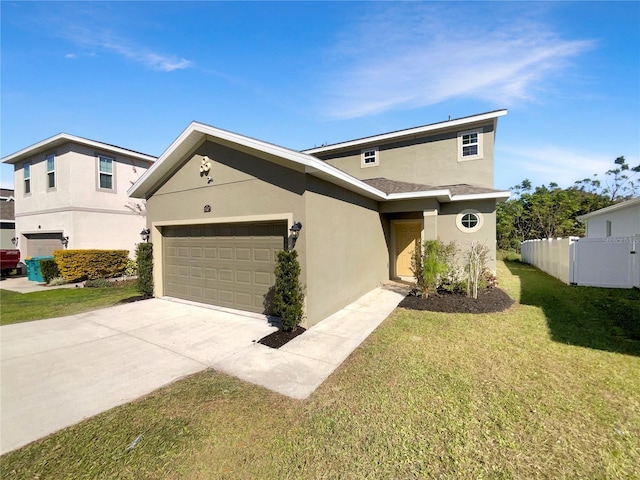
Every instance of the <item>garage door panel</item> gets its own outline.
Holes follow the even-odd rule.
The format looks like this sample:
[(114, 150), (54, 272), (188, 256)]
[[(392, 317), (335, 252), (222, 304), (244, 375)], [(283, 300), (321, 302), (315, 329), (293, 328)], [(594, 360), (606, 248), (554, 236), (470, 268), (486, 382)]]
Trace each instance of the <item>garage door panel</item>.
[(274, 273), (276, 252), (284, 248), (287, 234), (287, 226), (285, 222), (259, 224), (233, 224), (169, 227), (163, 228), (164, 244), (164, 281), (166, 295), (207, 303), (264, 313), (264, 300), (275, 279)]

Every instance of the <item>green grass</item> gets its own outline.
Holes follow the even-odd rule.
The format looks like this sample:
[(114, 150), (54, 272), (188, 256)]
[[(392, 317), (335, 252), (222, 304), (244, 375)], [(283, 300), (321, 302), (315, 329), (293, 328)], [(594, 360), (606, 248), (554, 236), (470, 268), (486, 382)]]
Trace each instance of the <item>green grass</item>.
[(93, 288), (72, 288), (52, 289), (44, 291), (23, 294), (5, 290), (0, 290), (0, 325), (5, 325), (49, 318), (71, 315), (114, 305), (120, 300), (138, 295), (135, 284), (130, 282), (118, 282), (113, 287)]
[[(523, 264), (499, 262), (500, 286), (522, 302), (501, 313), (482, 315), (454, 315), (397, 309), (306, 402), (293, 400), (212, 371), (194, 375), (133, 403), (119, 407), (7, 455), (0, 460), (0, 478), (176, 478), (195, 479), (226, 478), (287, 479), (498, 478), (512, 479), (640, 478), (640, 356), (637, 341), (627, 336), (624, 329), (595, 328), (598, 321), (608, 324), (623, 304), (631, 318), (637, 318), (640, 308), (640, 291), (609, 290), (603, 293), (563, 285), (544, 274)], [(562, 331), (587, 327), (587, 333), (558, 340), (550, 323), (567, 323)], [(141, 438), (134, 448), (126, 449), (137, 438)], [(604, 334), (604, 340), (586, 337)]]

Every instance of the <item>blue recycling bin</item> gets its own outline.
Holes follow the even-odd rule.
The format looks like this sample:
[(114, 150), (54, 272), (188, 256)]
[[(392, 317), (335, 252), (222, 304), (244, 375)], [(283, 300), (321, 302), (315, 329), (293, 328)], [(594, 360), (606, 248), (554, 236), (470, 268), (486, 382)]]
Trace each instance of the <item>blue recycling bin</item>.
[(37, 256), (25, 260), (27, 268), (27, 277), (29, 281), (33, 281), (41, 283), (44, 283), (44, 278), (43, 278), (40, 266), (40, 260), (45, 259), (53, 259), (53, 256)]

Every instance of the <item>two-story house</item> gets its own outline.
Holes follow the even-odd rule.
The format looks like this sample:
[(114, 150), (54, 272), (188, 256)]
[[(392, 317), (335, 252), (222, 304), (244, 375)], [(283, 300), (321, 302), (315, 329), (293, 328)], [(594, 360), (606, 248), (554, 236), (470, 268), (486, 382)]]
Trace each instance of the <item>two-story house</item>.
[(274, 282), (275, 252), (288, 247), (298, 250), (306, 296), (306, 326), (311, 326), (391, 278), (411, 277), (410, 258), (417, 242), (426, 239), (455, 240), (464, 249), (473, 239), (486, 244), (495, 255), (495, 205), (509, 196), (509, 192), (493, 190), (493, 150), (498, 118), (507, 114), (502, 110), (335, 144), (299, 152), (196, 122), (189, 125), (129, 191), (132, 197), (146, 200), (148, 221), (154, 246), (154, 294), (262, 313)]
[(155, 157), (107, 144), (67, 134), (61, 133), (3, 158), (2, 163), (14, 164), (15, 232), (22, 259), (37, 256), (51, 255), (53, 251), (65, 248), (78, 249), (127, 249), (133, 258), (136, 244), (140, 242), (140, 233), (146, 224), (143, 203), (133, 204), (126, 191), (156, 161)]

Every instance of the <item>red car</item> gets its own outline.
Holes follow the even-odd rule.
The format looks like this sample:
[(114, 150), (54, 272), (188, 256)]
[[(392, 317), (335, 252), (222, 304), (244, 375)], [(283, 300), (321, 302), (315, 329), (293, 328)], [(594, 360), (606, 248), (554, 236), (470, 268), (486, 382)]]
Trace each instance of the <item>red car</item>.
[(0, 250), (0, 268), (2, 275), (7, 274), (16, 268), (19, 262), (20, 258), (20, 251), (16, 249), (9, 250)]

